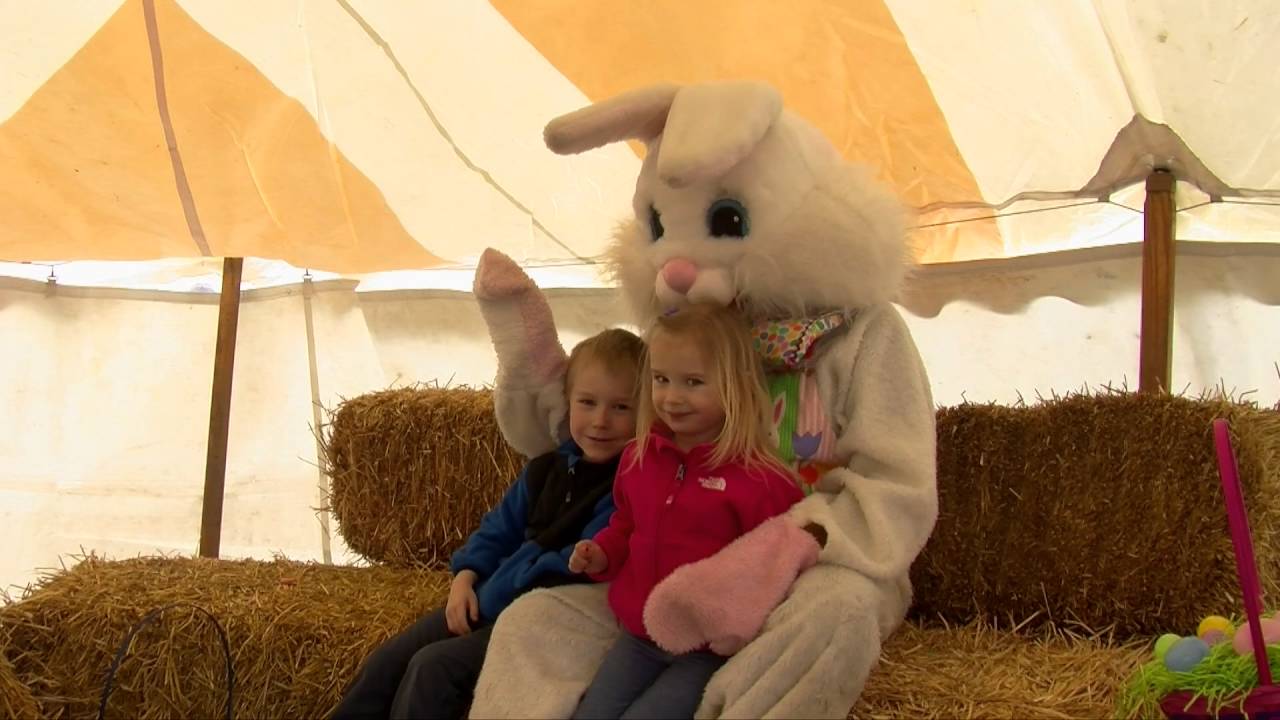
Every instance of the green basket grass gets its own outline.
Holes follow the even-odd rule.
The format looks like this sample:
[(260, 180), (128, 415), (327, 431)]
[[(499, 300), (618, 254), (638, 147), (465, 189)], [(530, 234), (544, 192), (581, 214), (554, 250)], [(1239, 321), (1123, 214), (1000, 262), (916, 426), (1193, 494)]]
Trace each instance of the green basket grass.
[[(1137, 718), (1158, 718), (1163, 716), (1160, 706), (1161, 701), (1171, 693), (1185, 691), (1206, 699), (1214, 712), (1225, 706), (1232, 705), (1259, 685), (1258, 669), (1253, 654), (1239, 655), (1227, 640), (1210, 647), (1210, 653), (1188, 672), (1175, 672), (1168, 669), (1162, 661), (1154, 657), (1136, 672), (1120, 695), (1117, 706), (1117, 717), (1126, 720)], [(1267, 647), (1267, 654), (1273, 675), (1280, 676), (1280, 644), (1274, 644)], [(1232, 618), (1233, 625), (1239, 625), (1240, 618)]]

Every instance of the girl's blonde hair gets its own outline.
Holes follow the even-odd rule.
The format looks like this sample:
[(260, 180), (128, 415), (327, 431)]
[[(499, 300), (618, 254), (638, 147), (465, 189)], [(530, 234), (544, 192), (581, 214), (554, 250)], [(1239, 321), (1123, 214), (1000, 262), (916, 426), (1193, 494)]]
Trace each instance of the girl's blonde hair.
[(710, 380), (715, 383), (725, 415), (725, 422), (714, 442), (716, 447), (711, 456), (712, 464), (735, 462), (750, 468), (769, 467), (794, 477), (792, 472), (779, 458), (770, 432), (772, 403), (767, 391), (763, 367), (754, 347), (750, 328), (744, 318), (734, 310), (706, 304), (695, 304), (658, 317), (646, 332), (644, 361), (637, 421), (636, 460), (644, 456), (652, 428), (658, 420), (653, 400), (651, 350), (653, 341), (657, 335), (693, 344), (710, 365)]

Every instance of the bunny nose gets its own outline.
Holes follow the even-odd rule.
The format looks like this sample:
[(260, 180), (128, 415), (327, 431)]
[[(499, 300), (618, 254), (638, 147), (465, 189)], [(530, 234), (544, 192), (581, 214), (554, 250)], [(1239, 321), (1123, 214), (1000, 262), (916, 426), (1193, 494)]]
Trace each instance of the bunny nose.
[(685, 294), (694, 283), (697, 275), (697, 267), (689, 260), (682, 258), (673, 258), (664, 264), (661, 271), (661, 275), (667, 286), (677, 293)]

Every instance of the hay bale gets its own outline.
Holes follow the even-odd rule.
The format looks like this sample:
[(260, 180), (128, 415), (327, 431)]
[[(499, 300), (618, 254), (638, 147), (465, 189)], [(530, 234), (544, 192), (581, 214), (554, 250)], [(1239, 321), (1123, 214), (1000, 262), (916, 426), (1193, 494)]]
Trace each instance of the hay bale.
[[(970, 404), (938, 411), (939, 522), (913, 571), (917, 616), (964, 623), (981, 616), (1032, 618), (1032, 623), (1073, 620), (1091, 627), (1113, 626), (1124, 635), (1190, 632), (1205, 613), (1233, 613), (1240, 604), (1212, 442), (1211, 421), (1220, 414), (1231, 418), (1265, 588), (1280, 593), (1280, 589), (1280, 413), (1218, 400), (1108, 392), (1056, 398), (1028, 408)], [(332, 505), (347, 544), (369, 559), (398, 565), (443, 563), (508, 487), (523, 460), (503, 442), (493, 415), (491, 392), (485, 390), (416, 388), (373, 393), (344, 402), (332, 416), (325, 444), (333, 486)]]
[(349, 548), (371, 560), (399, 566), (424, 564), (440, 567), (477, 526), (484, 512), (497, 504), (525, 461), (503, 441), (494, 416), (491, 391), (462, 388), (405, 388), (368, 394), (344, 401), (332, 415), (324, 441), (326, 470), (332, 479), (331, 506)]
[(1122, 643), (1092, 634), (1073, 634), (1048, 627), (1032, 632), (1025, 630), (1001, 630), (987, 622), (979, 621), (964, 627), (925, 627), (909, 622), (889, 639), (882, 655), (849, 717), (861, 720), (880, 720), (890, 718), (946, 719), (957, 718), (1101, 718), (1114, 716), (1116, 703), (1127, 677), (1150, 656), (1150, 643)]
[(1280, 413), (1222, 401), (1113, 392), (1095, 396), (1075, 395), (1024, 408), (969, 404), (938, 412), (938, 460), (940, 515), (935, 531), (912, 571), (916, 617), (939, 617), (962, 623), (981, 615), (1078, 622), (1090, 627), (1113, 627), (1122, 635), (1152, 635), (1164, 632), (1190, 633), (1207, 613), (1230, 614), (1242, 607), (1212, 437), (1212, 420), (1220, 415), (1230, 419), (1264, 589), (1275, 597), (1280, 583)]
[[(334, 707), (363, 659), (374, 647), (447, 599), (447, 574), (387, 568), (336, 567), (279, 560), (274, 562), (149, 558), (110, 562), (89, 557), (70, 570), (47, 575), (19, 602), (0, 608), (0, 621), (24, 655), (12, 658), (18, 673), (39, 676), (32, 684), (47, 716), (91, 717), (96, 714), (108, 665), (129, 629), (150, 610), (177, 602), (196, 604), (215, 616), (228, 635), (235, 670), (235, 717), (323, 717)], [(119, 670), (107, 714), (108, 718), (222, 717), (226, 695), (223, 652), (213, 625), (197, 611), (177, 607), (140, 632)]]
[[(0, 608), (0, 626), (24, 652), (13, 661), (19, 676), (39, 676), (32, 684), (46, 717), (93, 717), (97, 712), (105, 671), (127, 631), (150, 610), (177, 602), (193, 603), (211, 612), (228, 633), (236, 677), (234, 717), (310, 718), (328, 716), (369, 651), (446, 598), (448, 577), (443, 573), (385, 568), (343, 568), (278, 560), (274, 562), (146, 558), (111, 563), (90, 557), (71, 569), (43, 577), (22, 601)], [(1058, 632), (1011, 632), (983, 623), (949, 629), (909, 623), (892, 636), (851, 717), (863, 719), (897, 717), (1100, 717), (1111, 714), (1121, 685), (1150, 653), (1149, 643), (1116, 644), (1106, 638), (1073, 636)], [(107, 714), (109, 718), (221, 717), (225, 695), (222, 652), (213, 626), (199, 613), (177, 608), (140, 633), (120, 669)]]
[(0, 653), (0, 717), (9, 718), (16, 720), (33, 720), (41, 716), (38, 704), (30, 687), (22, 681), (8, 657), (9, 647), (3, 647)]

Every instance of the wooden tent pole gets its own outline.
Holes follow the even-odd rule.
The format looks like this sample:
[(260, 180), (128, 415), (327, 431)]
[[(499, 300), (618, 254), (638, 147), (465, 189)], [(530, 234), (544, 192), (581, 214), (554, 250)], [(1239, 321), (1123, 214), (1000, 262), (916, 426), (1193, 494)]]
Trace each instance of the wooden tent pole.
[(1176, 222), (1174, 200), (1175, 176), (1166, 170), (1157, 168), (1147, 178), (1144, 211), (1144, 233), (1142, 271), (1141, 325), (1139, 369), (1139, 392), (1168, 392), (1171, 387), (1172, 344)]
[(214, 362), (214, 367), (199, 552), (202, 557), (215, 558), (219, 557), (232, 387), (232, 382), (242, 278), (243, 258), (224, 258)]

